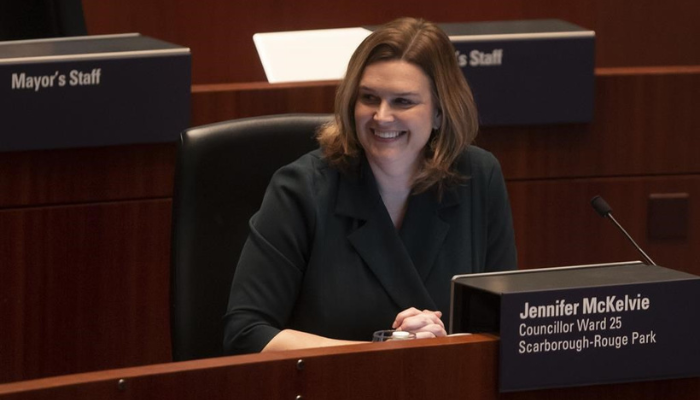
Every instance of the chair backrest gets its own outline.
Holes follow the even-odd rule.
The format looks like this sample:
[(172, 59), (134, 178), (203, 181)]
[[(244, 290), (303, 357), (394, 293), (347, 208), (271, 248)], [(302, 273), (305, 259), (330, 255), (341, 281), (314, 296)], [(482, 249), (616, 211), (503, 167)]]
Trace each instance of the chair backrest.
[(171, 267), (171, 331), (173, 360), (178, 361), (221, 356), (223, 337), (222, 318), (226, 310), (231, 282), (240, 253), (249, 231), (248, 220), (259, 208), (265, 190), (273, 173), (278, 169), (319, 146), (314, 138), (316, 129), (331, 118), (328, 114), (288, 114), (235, 120), (188, 129), (181, 134), (178, 152), (173, 200)]

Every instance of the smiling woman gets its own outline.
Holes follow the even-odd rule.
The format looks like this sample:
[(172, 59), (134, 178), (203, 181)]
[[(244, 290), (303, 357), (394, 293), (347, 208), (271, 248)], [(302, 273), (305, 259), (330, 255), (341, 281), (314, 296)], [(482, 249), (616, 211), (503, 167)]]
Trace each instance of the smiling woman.
[[(402, 61), (416, 68), (427, 78), (439, 122), (432, 131), (429, 144), (422, 156), (421, 165), (412, 185), (414, 192), (420, 193), (436, 185), (440, 193), (447, 187), (463, 181), (462, 177), (454, 168), (455, 161), (473, 140), (478, 132), (478, 120), (476, 106), (470, 89), (457, 62), (454, 48), (449, 38), (439, 27), (426, 21), (409, 18), (401, 18), (387, 24), (370, 35), (357, 49), (350, 60), (345, 78), (341, 83), (337, 92), (335, 109), (336, 120), (319, 133), (319, 141), (329, 162), (336, 167), (344, 169), (353, 164), (356, 154), (360, 147), (355, 131), (355, 118), (354, 111), (361, 85), (361, 81), (374, 64), (384, 61)], [(398, 73), (397, 69), (387, 68), (384, 72), (392, 75)]]
[(420, 68), (407, 62), (394, 60), (380, 62), (367, 66), (360, 82), (359, 93), (355, 107), (355, 122), (358, 139), (378, 183), (380, 193), (395, 226), (400, 227), (414, 179), (422, 165), (423, 153), (432, 133), (439, 125), (439, 113), (434, 103), (429, 79)]
[(517, 265), (510, 207), (499, 163), (490, 153), (470, 145), (477, 133), (477, 117), (473, 98), (459, 67), (450, 40), (434, 23), (404, 17), (377, 29), (356, 49), (337, 94), (335, 119), (319, 131), (318, 138), (321, 147), (278, 171), (271, 181), (260, 209), (250, 220), (250, 235), (242, 252), (231, 289), (228, 313), (225, 317), (225, 350), (237, 353), (339, 345), (371, 340), (373, 331), (391, 328), (412, 333), (419, 339), (446, 335), (443, 317), (449, 309), (450, 278), (456, 274), (513, 269)]

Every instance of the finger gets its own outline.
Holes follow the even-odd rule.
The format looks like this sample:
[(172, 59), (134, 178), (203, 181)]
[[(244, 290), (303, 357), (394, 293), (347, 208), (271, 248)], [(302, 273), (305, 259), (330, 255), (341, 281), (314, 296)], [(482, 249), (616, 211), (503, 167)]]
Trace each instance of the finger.
[[(409, 318), (421, 315), (428, 315), (432, 317), (431, 321), (438, 323), (444, 327), (444, 323), (440, 319), (443, 315), (441, 311), (434, 311), (426, 309), (421, 311), (415, 308), (416, 307), (412, 307), (403, 311), (398, 314), (395, 320), (392, 324), (392, 329), (401, 329), (406, 330), (404, 327), (405, 323), (404, 321)], [(413, 326), (415, 323), (409, 325)]]
[(423, 313), (404, 319), (401, 324), (396, 328), (402, 330), (411, 332), (420, 330), (429, 325), (438, 325), (442, 329), (444, 329), (444, 324), (441, 319), (432, 313)]
[(418, 315), (422, 312), (421, 311), (413, 307), (410, 308), (405, 310), (401, 312), (396, 316), (395, 320), (392, 325), (393, 330), (394, 329), (398, 329), (402, 324), (405, 319), (410, 317), (413, 316)]
[(434, 311), (425, 309), (425, 310), (422, 311), (425, 313), (432, 313), (436, 315), (440, 318), (441, 318), (443, 314), (442, 313), (441, 311)]
[[(440, 317), (441, 317), (442, 313), (438, 312), (428, 311), (429, 312), (424, 312), (419, 315), (425, 318), (433, 323), (440, 324), (438, 325), (444, 326), (444, 325)], [(415, 316), (412, 318), (417, 318), (420, 316)]]
[(444, 328), (442, 321), (434, 315), (430, 314), (422, 314), (406, 318), (398, 328), (405, 331), (415, 331), (419, 330), (427, 325), (437, 324)]
[(436, 336), (431, 332), (419, 332), (415, 333), (417, 339), (435, 338)]
[(430, 332), (436, 337), (443, 337), (447, 336), (447, 333), (443, 326), (436, 324), (432, 324), (434, 325), (429, 325), (424, 327), (421, 331), (422, 332)]
[[(443, 337), (447, 336), (446, 331), (440, 326), (435, 324), (433, 325), (428, 325), (422, 328), (421, 330), (413, 332), (417, 337)], [(426, 335), (427, 332), (430, 335)]]
[(412, 331), (413, 333), (420, 332), (424, 332), (428, 331), (433, 333), (436, 336), (446, 336), (446, 332), (444, 328), (440, 325), (436, 324), (430, 324), (424, 326), (416, 331)]
[(441, 311), (437, 311), (429, 310), (426, 309), (421, 312), (424, 314), (426, 314), (434, 316), (434, 321), (441, 321), (441, 318), (443, 314)]

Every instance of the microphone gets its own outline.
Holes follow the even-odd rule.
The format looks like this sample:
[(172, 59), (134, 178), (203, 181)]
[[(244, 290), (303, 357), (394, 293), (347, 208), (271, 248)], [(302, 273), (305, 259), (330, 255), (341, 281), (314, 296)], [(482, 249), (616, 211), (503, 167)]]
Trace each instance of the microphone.
[(611, 213), (612, 211), (611, 207), (607, 203), (600, 195), (598, 195), (591, 199), (591, 204), (597, 213), (602, 217), (606, 217), (612, 221), (617, 227), (627, 238), (635, 247), (639, 253), (643, 256), (644, 260), (650, 265), (658, 266), (641, 248), (632, 238), (628, 233), (616, 220)]

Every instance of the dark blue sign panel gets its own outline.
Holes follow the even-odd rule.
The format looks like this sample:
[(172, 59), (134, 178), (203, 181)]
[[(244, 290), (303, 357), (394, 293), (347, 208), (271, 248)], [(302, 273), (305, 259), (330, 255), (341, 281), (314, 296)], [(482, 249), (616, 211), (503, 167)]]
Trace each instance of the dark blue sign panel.
[(136, 35), (112, 37), (102, 38), (7, 42), (0, 44), (4, 56), (0, 58), (0, 106), (4, 116), (0, 140), (0, 151), (8, 151), (99, 146), (176, 141), (180, 132), (189, 126), (190, 110), (190, 55), (188, 49)]
[(479, 111), (481, 124), (487, 126), (574, 123), (590, 122), (593, 117), (594, 91), (594, 37), (574, 37), (567, 38), (472, 41), (453, 41), (464, 74), (472, 89)]
[(570, 386), (681, 377), (700, 375), (700, 341), (696, 338), (700, 330), (700, 280), (669, 282), (514, 294), (502, 297), (500, 386), (502, 391), (508, 391), (559, 386)]
[(500, 390), (504, 392), (559, 387), (700, 376), (700, 342), (697, 338), (700, 327), (700, 277), (666, 268), (635, 263), (537, 270), (455, 277), (453, 281), (453, 301), (451, 313), (451, 332), (494, 332), (500, 334)]

